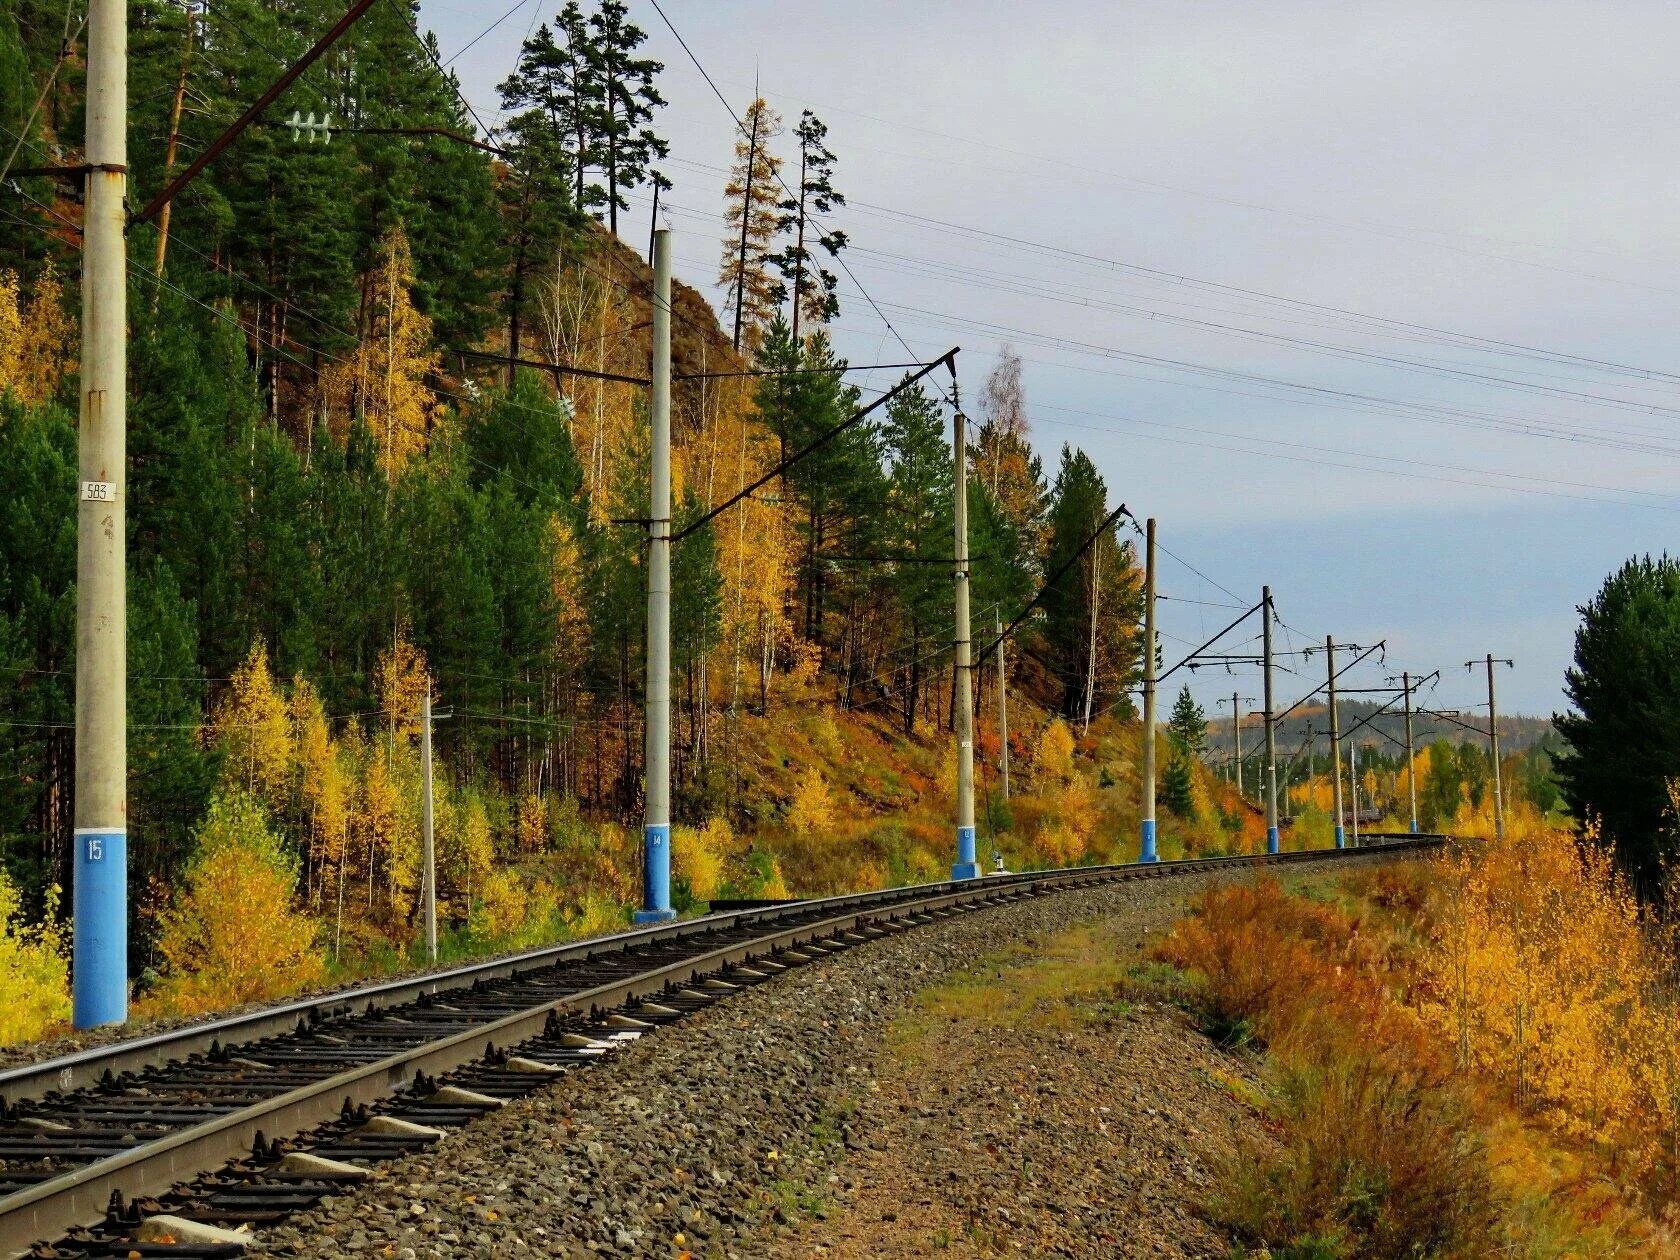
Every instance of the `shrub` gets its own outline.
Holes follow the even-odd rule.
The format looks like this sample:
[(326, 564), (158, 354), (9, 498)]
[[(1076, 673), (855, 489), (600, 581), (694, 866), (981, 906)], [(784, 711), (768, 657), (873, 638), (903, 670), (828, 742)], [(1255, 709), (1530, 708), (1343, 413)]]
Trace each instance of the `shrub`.
[(727, 819), (715, 816), (700, 828), (677, 826), (672, 831), (672, 870), (675, 878), (682, 882), (691, 900), (697, 903), (708, 902), (717, 897), (723, 880), (725, 860), (733, 847), (733, 835)]
[(1269, 1045), (1274, 1076), (1276, 1136), (1256, 1136), (1241, 1143), (1217, 1177), (1213, 1211), (1255, 1243), (1287, 1248), (1292, 1255), (1374, 1258), (1490, 1254), (1498, 1217), (1488, 1160), (1428, 1028), (1413, 1012), (1391, 999), (1382, 981), (1390, 960), (1360, 920), (1327, 903), (1287, 895), (1274, 880), (1210, 890), (1158, 948), (1158, 957), (1193, 973), (1207, 1030), (1229, 1043), (1251, 1032)]
[(158, 949), (167, 967), (154, 999), (165, 1010), (188, 1013), (291, 994), (324, 978), (324, 966), (316, 948), (317, 924), (294, 908), (299, 867), (269, 825), (262, 806), (251, 794), (227, 787), (212, 799), (207, 815), (196, 834), (196, 852), (185, 873), (182, 892), (160, 918)]
[(1285, 1141), (1253, 1138), (1243, 1141), (1216, 1172), (1215, 1213), (1255, 1242), (1291, 1247), (1294, 1254), (1403, 1260), (1424, 1256), (1480, 1256), (1494, 1254), (1497, 1215), (1486, 1155), (1455, 1094), (1429, 1082), (1386, 1055), (1329, 1053), (1304, 1059), (1275, 1061), (1272, 1075), (1275, 1113)]
[(1072, 778), (1074, 773), (1073, 759), (1075, 746), (1074, 738), (1065, 721), (1058, 717), (1054, 719), (1047, 725), (1040, 738), (1034, 759), (1034, 766), (1040, 782), (1064, 782)]
[(32, 927), (23, 920), (19, 892), (0, 869), (0, 1045), (33, 1040), (70, 1017), (69, 971), (62, 932), (56, 922), (57, 887), (51, 888), (42, 924)]
[(832, 829), (834, 821), (834, 802), (828, 785), (820, 770), (813, 766), (806, 770), (800, 781), (788, 811), (788, 827), (796, 836), (807, 837)]

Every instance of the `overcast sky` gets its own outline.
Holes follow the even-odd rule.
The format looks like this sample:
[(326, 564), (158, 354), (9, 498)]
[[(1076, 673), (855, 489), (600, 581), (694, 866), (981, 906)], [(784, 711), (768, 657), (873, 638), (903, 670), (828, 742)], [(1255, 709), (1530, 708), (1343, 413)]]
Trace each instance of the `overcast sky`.
[[(972, 400), (1003, 342), (1023, 354), (1034, 439), (1052, 476), (1062, 443), (1085, 446), (1118, 498), (1160, 521), (1163, 561), (1165, 651), (1212, 631), (1270, 582), (1290, 647), (1324, 637), (1390, 644), (1389, 666), (1443, 674), (1431, 705), (1464, 705), (1486, 694), (1462, 664), (1489, 651), (1516, 661), (1500, 678), (1502, 708), (1542, 714), (1558, 708), (1578, 605), (1623, 558), (1666, 549), (1680, 522), (1680, 374), (1666, 352), (1680, 287), (1672, 119), (1680, 114), (1680, 9), (1657, 3), (964, 3), (660, 1), (737, 113), (760, 88), (791, 126), (806, 107), (826, 121), (848, 207), (829, 220), (852, 238), (847, 260), (879, 313), (843, 278), (836, 344), (856, 363), (905, 357), (883, 316), (920, 358), (960, 344), (963, 387)], [(716, 298), (724, 174), (733, 141), (732, 119), (647, 0), (628, 0), (660, 60), (678, 275)], [(556, 0), (529, 0), (452, 63), (481, 117), (495, 125), (499, 83), (534, 21), (552, 19)], [(422, 15), (450, 58), (508, 9), (422, 0)], [(1195, 678), (1203, 702), (1258, 689), (1258, 679)], [(622, 232), (645, 245), (649, 207), (639, 198)], [(1310, 685), (1282, 674), (1284, 699)]]

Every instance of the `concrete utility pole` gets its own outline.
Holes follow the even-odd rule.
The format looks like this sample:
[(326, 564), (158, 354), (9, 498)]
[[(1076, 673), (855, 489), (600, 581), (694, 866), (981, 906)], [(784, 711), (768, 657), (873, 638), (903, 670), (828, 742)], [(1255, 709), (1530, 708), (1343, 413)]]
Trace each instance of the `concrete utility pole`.
[(1272, 601), (1270, 589), (1267, 585), (1263, 590), (1262, 608), (1263, 626), (1263, 679), (1266, 780), (1266, 797), (1267, 853), (1274, 854), (1280, 851), (1276, 771), (1276, 751), (1274, 722)]
[(431, 681), (428, 676), (421, 709), (422, 813), (422, 851), (424, 894), (423, 901), (425, 944), (428, 961), (437, 961), (436, 872), (434, 830)]
[(957, 812), (956, 823), (957, 855), (952, 871), (953, 881), (977, 878), (980, 873), (976, 860), (973, 745), (973, 697), (972, 693), (966, 488), (966, 420), (960, 410), (954, 412), (953, 427), (954, 483), (954, 601), (955, 721), (957, 740)]
[(1244, 777), (1240, 725), (1240, 696), (1234, 692), (1232, 698), (1233, 710), (1233, 727), (1234, 749), (1235, 780), (1239, 798), (1244, 794)]
[(1010, 796), (1010, 764), (1007, 697), (1007, 681), (1005, 647), (1002, 636), (1001, 613), (994, 611), (994, 628), (998, 641), (996, 653), (997, 657), (998, 708), (999, 720), (1001, 788), (1004, 802), (1008, 803)]
[(647, 608), (644, 869), (642, 908), (633, 916), (638, 923), (659, 922), (675, 917), (670, 902), (670, 672), (671, 538), (671, 246), (669, 229), (657, 229), (654, 234), (654, 297), (652, 317), (651, 405), (651, 477), (648, 530)]
[(1158, 860), (1156, 840), (1156, 640), (1155, 617), (1156, 591), (1156, 520), (1150, 517), (1145, 524), (1146, 553), (1145, 562), (1145, 606), (1143, 656), (1143, 712), (1141, 784), (1141, 833), (1140, 862), (1154, 862)]
[(1484, 658), (1487, 678), (1490, 748), (1494, 794), (1496, 839), (1504, 839), (1504, 820), (1501, 763), (1498, 740), (1494, 666), (1500, 662), (1511, 666), (1512, 661), (1497, 659), (1488, 654)]
[(1327, 636), (1325, 642), (1328, 667), (1328, 716), (1333, 772), (1334, 841), (1337, 849), (1345, 848), (1343, 792), (1338, 706), (1336, 691), (1335, 647), (1332, 636)]
[(73, 870), (73, 1023), (78, 1030), (125, 1021), (127, 1012), (126, 589), (126, 225), (127, 25), (125, 0), (90, 0), (87, 23), (86, 109), (79, 443), (74, 845)]
[(1350, 794), (1352, 809), (1352, 839), (1353, 847), (1359, 847), (1359, 784), (1358, 743), (1355, 739), (1350, 748)]
[(1407, 760), (1407, 778), (1408, 784), (1410, 833), (1415, 834), (1419, 831), (1414, 754), (1413, 717), (1411, 699), (1412, 686), (1408, 672), (1403, 672), (1405, 736)]

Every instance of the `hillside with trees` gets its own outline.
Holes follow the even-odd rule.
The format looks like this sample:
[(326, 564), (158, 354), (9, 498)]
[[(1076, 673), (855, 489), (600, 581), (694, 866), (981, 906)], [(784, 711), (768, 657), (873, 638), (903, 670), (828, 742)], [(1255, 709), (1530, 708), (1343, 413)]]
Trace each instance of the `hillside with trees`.
[[(641, 785), (647, 412), (651, 280), (627, 194), (659, 180), (659, 70), (621, 3), (605, 0), (537, 26), (501, 91), (507, 118), (487, 142), (410, 8), (377, 5), (155, 221), (130, 233), (129, 570), (131, 968), (153, 1010), (205, 1008), (400, 962), (417, 934), (420, 701), (429, 687), (437, 707), (439, 889), (451, 951), (479, 950), (621, 923), (635, 886)], [(681, 903), (933, 876), (949, 866), (951, 408), (934, 389), (913, 389), (682, 542), (673, 562), (675, 843)], [(78, 202), (55, 180), (31, 175), (0, 185), (0, 750), (0, 917), (50, 1009), (72, 810)], [(785, 135), (758, 101), (719, 222), (728, 285), (719, 307), (682, 285), (673, 299), (677, 526), (697, 519), (865, 402), (831, 349), (840, 164), (811, 114)], [(1131, 846), (1124, 784), (1091, 757), (1128, 740), (1140, 592), (1131, 544), (1110, 526), (1009, 647), (1015, 792), (1006, 803), (988, 738), (984, 834), (1015, 864), (1073, 861)], [(318, 3), (182, 5), (132, 5), (132, 200), (143, 205), (337, 15)], [(982, 391), (969, 492), (976, 627), (1008, 622), (1099, 527), (1116, 497), (1081, 450), (1063, 447), (1048, 474), (1031, 445), (1019, 360), (1007, 360)], [(20, 170), (78, 161), (82, 93), (75, 41), (61, 60), (61, 14), (20, 0), (0, 7), (0, 119)], [(330, 137), (287, 125), (293, 114), (329, 119)]]

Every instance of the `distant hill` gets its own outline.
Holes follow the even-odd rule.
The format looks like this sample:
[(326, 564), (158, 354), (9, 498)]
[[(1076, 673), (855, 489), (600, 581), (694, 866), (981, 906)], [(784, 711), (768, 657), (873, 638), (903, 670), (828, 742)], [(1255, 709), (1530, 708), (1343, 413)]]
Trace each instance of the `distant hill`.
[[(1327, 708), (1322, 702), (1297, 708), (1277, 725), (1277, 739), (1280, 757), (1290, 757), (1311, 731), (1322, 748), (1328, 732)], [(1500, 715), (1499, 732), (1502, 754), (1523, 751), (1549, 739), (1558, 739), (1550, 718)], [(1486, 736), (1424, 713), (1413, 714), (1414, 745), (1419, 748), (1441, 737), (1456, 742), (1468, 741), (1486, 746)], [(1397, 705), (1352, 736), (1362, 744), (1380, 744), (1389, 749), (1396, 747), (1377, 733), (1377, 729), (1403, 741), (1405, 716)], [(1216, 767), (1230, 753), (1234, 739), (1228, 704), (1222, 717), (1210, 719), (1208, 763)], [(1340, 724), (1344, 735), (1381, 706), (1379, 702), (1358, 700), (1340, 702)], [(1241, 724), (1242, 744), (1245, 755), (1255, 749), (1263, 738), (1263, 718), (1257, 709), (1244, 713)], [(1444, 710), (1485, 732), (1486, 712)]]

